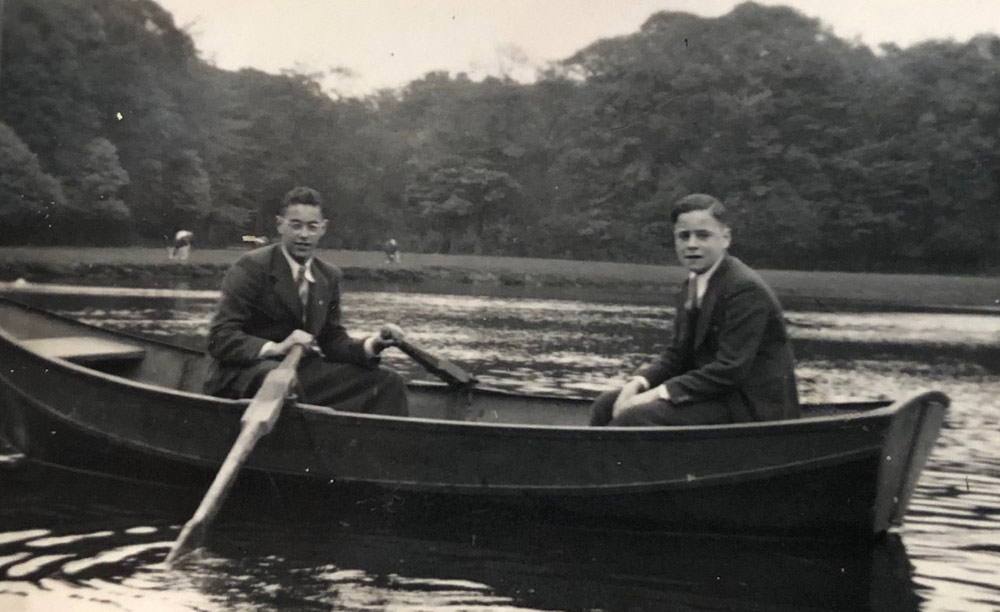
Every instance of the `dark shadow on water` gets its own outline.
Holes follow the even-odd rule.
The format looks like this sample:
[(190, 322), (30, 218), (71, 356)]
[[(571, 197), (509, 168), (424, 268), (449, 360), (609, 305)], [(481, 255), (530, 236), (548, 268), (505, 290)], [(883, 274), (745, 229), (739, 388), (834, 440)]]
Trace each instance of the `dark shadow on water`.
[(499, 523), (494, 530), (471, 533), (409, 526), (405, 531), (372, 532), (339, 525), (318, 524), (292, 531), (274, 526), (229, 524), (213, 538), (212, 553), (239, 560), (239, 569), (253, 575), (261, 559), (278, 557), (286, 564), (300, 569), (293, 574), (295, 582), (314, 582), (307, 590), (323, 592), (331, 570), (360, 570), (365, 580), (397, 589), (444, 589), (455, 581), (471, 583), (477, 591), (508, 600), (510, 604), (535, 609), (586, 610), (868, 610), (885, 612), (918, 610), (920, 600), (912, 580), (912, 569), (901, 541), (895, 535), (867, 545), (718, 538), (621, 531), (582, 531), (570, 529), (506, 529)]
[[(632, 530), (513, 524), (501, 519), (468, 525), (397, 516), (390, 521), (360, 513), (345, 513), (324, 521), (295, 521), (295, 508), (287, 508), (287, 520), (233, 508), (212, 528), (206, 550), (186, 563), (183, 571), (161, 579), (158, 588), (192, 589), (216, 602), (219, 610), (242, 606), (302, 609), (378, 609), (377, 601), (408, 604), (415, 610), (435, 607), (503, 605), (542, 610), (795, 610), (915, 612), (921, 604), (906, 549), (897, 535), (866, 543), (698, 536)], [(48, 565), (27, 579), (49, 578), (71, 582), (94, 578), (118, 584), (162, 561), (166, 547), (142, 548), (141, 543), (172, 540), (193, 507), (191, 497), (157, 487), (133, 486), (79, 477), (37, 479), (32, 472), (1, 471), (0, 533), (45, 528), (51, 536), (111, 532), (105, 539), (90, 538), (38, 552), (21, 543), (0, 544), (0, 555), (67, 553), (77, 561), (98, 558), (109, 547), (139, 546), (139, 553), (66, 576), (60, 564)], [(125, 531), (138, 525), (157, 530), (155, 534), (129, 536)]]

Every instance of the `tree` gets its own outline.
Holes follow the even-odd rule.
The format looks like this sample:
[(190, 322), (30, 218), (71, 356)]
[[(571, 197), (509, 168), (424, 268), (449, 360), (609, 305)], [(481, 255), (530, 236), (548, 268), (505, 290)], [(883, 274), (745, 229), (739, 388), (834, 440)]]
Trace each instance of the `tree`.
[(121, 198), (122, 189), (129, 184), (128, 174), (122, 167), (119, 161), (117, 148), (106, 138), (94, 138), (85, 149), (85, 155), (79, 174), (67, 187), (70, 205), (61, 217), (59, 225), (66, 228), (60, 234), (89, 242), (96, 240), (106, 243), (123, 243), (129, 238), (131, 212)]
[(188, 149), (176, 153), (163, 162), (151, 160), (140, 169), (144, 183), (148, 189), (141, 201), (137, 201), (133, 209), (139, 233), (151, 238), (169, 238), (180, 229), (200, 229), (210, 211), (211, 193), (211, 182), (196, 151)]
[[(524, 85), (509, 78), (520, 59), (513, 49), (505, 76), (474, 80), (467, 75), (431, 72), (401, 88), (358, 98), (330, 97), (315, 74), (220, 70), (197, 58), (191, 38), (153, 0), (6, 0), (0, 115), (37, 158), (38, 171), (63, 185), (75, 208), (74, 219), (116, 220), (121, 231), (94, 233), (101, 240), (126, 236), (125, 212), (131, 212), (135, 238), (156, 241), (182, 227), (196, 230), (204, 243), (228, 244), (244, 233), (269, 233), (280, 196), (295, 184), (311, 184), (327, 197), (331, 222), (323, 246), (367, 249), (391, 236), (410, 249), (662, 262), (670, 234), (668, 208), (677, 198), (694, 191), (712, 192), (728, 203), (738, 237), (735, 248), (763, 265), (891, 270), (988, 270), (1000, 265), (1000, 228), (995, 221), (1000, 192), (1000, 37), (983, 35), (964, 43), (934, 41), (904, 49), (885, 45), (880, 53), (839, 38), (820, 22), (789, 8), (744, 3), (716, 19), (675, 12), (655, 13), (634, 33), (593, 42)], [(45, 234), (49, 240), (68, 240), (58, 226)]]
[(53, 242), (52, 221), (66, 208), (66, 200), (59, 182), (42, 170), (38, 158), (9, 126), (0, 122), (0, 226), (4, 227), (0, 235), (0, 242), (7, 244), (41, 244)]
[(521, 187), (508, 173), (492, 169), (484, 160), (451, 158), (431, 167), (417, 169), (407, 187), (406, 198), (422, 221), (425, 230), (432, 229), (444, 235), (443, 252), (480, 252), (492, 250), (498, 236), (486, 235), (484, 231), (488, 224), (497, 222), (508, 217), (521, 192)]

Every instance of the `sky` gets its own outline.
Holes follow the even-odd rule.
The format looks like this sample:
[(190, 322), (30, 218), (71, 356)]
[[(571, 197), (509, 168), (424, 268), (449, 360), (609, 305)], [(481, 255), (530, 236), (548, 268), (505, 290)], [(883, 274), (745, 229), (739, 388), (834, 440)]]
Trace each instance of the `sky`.
[[(563, 59), (598, 39), (634, 33), (652, 13), (668, 9), (712, 18), (728, 13), (738, 2), (731, 0), (156, 0), (174, 16), (175, 23), (191, 33), (202, 57), (220, 68), (233, 70), (250, 67), (276, 74), (285, 69), (321, 74), (324, 86), (343, 95), (364, 95), (382, 88), (400, 86), (433, 70), (468, 73), (472, 78), (502, 74), (529, 81), (538, 66)], [(964, 41), (979, 33), (1000, 34), (1000, 0), (758, 0), (759, 4), (791, 6), (829, 26), (837, 36), (875, 47), (886, 41), (905, 46), (931, 38)]]

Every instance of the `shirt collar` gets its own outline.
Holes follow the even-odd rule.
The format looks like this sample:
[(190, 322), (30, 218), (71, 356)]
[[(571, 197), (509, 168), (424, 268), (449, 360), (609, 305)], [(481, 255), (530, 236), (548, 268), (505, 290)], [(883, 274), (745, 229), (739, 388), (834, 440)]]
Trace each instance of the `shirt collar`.
[(280, 248), (285, 258), (289, 265), (293, 280), (297, 277), (299, 269), (304, 266), (305, 268), (304, 278), (310, 283), (314, 283), (315, 279), (312, 273), (311, 266), (313, 259), (311, 256), (304, 264), (299, 264), (288, 252), (283, 244), (281, 244)]

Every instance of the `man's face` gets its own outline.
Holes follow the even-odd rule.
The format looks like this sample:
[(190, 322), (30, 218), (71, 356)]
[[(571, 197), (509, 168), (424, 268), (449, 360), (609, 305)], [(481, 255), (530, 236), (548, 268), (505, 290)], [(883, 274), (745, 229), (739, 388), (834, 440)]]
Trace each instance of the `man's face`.
[(698, 274), (706, 272), (725, 255), (730, 244), (731, 237), (729, 228), (722, 224), (708, 210), (694, 210), (679, 215), (674, 228), (675, 248), (680, 261), (688, 270)]
[(285, 211), (284, 215), (276, 216), (277, 231), (285, 248), (294, 259), (300, 262), (306, 261), (313, 253), (320, 239), (325, 233), (327, 224), (319, 207), (302, 204), (291, 204)]

